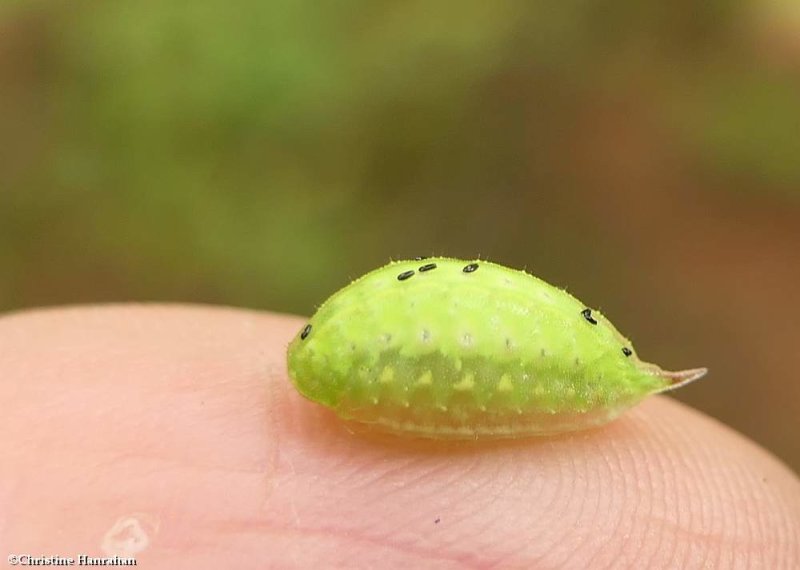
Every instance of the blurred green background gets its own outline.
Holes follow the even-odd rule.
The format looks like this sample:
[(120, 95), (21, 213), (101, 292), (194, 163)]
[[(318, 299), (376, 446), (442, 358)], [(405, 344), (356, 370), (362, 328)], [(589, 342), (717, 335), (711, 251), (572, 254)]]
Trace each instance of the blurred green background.
[(711, 375), (674, 395), (765, 444), (796, 469), (800, 466), (800, 287), (800, 5), (792, 1), (678, 2), (350, 1), (131, 2), (7, 0), (0, 5), (0, 311), (67, 303), (142, 300), (220, 303), (308, 315), (331, 292), (389, 259), (434, 254), (482, 258), (529, 270), (602, 310), (631, 338), (642, 356), (672, 369), (708, 365)]

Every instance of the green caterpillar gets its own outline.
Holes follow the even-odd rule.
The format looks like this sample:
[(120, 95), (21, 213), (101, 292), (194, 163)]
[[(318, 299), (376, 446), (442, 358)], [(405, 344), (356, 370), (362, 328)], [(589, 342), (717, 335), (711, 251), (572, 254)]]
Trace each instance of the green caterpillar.
[(705, 367), (671, 373), (639, 359), (629, 341), (599, 312), (586, 307), (571, 295), (529, 274), (482, 260), (466, 261), (447, 258), (418, 258), (394, 262), (361, 277), (329, 298), (292, 341), (287, 352), (288, 370), (296, 389), (307, 398), (333, 409), (341, 418), (377, 425), (390, 432), (433, 438), (521, 437), (578, 430), (606, 423), (647, 396), (679, 387), (706, 374)]

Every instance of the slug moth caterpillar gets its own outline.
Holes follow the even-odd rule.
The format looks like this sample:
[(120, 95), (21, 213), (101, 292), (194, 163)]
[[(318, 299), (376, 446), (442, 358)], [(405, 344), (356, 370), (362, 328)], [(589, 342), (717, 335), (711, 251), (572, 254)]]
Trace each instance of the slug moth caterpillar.
[(359, 278), (330, 297), (290, 343), (287, 354), (288, 371), (295, 386), (304, 397), (333, 409), (341, 418), (376, 425), (391, 432), (429, 438), (521, 437), (579, 430), (606, 423), (647, 396), (679, 387), (706, 374), (705, 367), (671, 373), (639, 359), (632, 345), (599, 311), (593, 310), (565, 292), (529, 274), (482, 260), (465, 261), (447, 258), (424, 258), (390, 263)]

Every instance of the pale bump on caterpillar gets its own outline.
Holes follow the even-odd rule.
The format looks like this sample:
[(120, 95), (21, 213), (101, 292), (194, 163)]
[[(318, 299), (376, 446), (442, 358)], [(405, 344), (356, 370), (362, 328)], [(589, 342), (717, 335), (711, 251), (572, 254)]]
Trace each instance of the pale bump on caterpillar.
[(707, 374), (705, 367), (672, 372), (640, 360), (631, 343), (598, 311), (589, 308), (566, 292), (529, 274), (482, 260), (468, 261), (437, 257), (392, 262), (359, 278), (330, 297), (290, 343), (287, 353), (288, 372), (296, 389), (307, 398), (332, 409), (340, 418), (373, 425), (397, 434), (438, 439), (513, 438), (581, 430), (607, 423), (647, 396), (680, 387)]

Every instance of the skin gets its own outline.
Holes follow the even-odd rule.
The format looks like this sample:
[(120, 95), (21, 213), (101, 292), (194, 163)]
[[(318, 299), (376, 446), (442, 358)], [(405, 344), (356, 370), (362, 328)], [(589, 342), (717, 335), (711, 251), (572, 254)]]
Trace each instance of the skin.
[(6, 552), (67, 556), (135, 553), (141, 567), (338, 568), (793, 568), (800, 564), (800, 481), (772, 455), (723, 425), (668, 398), (654, 396), (604, 428), (555, 437), (482, 443), (429, 441), (352, 432), (328, 410), (304, 399), (293, 389), (286, 375), (285, 347), (305, 321), (301, 318), (209, 307), (118, 306), (44, 310), (0, 317), (0, 521), (0, 542)]

